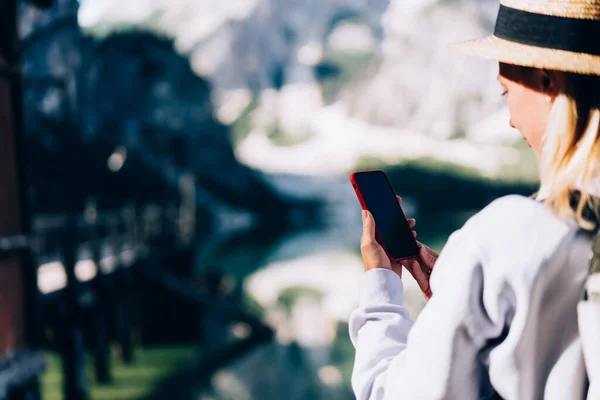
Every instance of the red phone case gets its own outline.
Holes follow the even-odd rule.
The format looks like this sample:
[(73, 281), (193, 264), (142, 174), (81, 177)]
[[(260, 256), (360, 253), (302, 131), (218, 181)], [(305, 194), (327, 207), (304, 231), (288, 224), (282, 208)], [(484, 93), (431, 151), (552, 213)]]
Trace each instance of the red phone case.
[[(388, 183), (393, 193), (395, 193), (392, 185), (390, 180), (386, 173), (382, 170), (367, 170), (363, 171), (353, 172), (350, 176), (350, 181), (353, 187), (361, 206), (363, 210), (371, 211), (367, 207), (365, 203), (356, 180), (356, 175), (366, 173), (381, 173), (385, 176)], [(381, 245), (391, 262), (398, 261), (409, 258), (415, 257), (418, 254), (397, 259), (391, 257), (376, 227), (376, 238), (377, 242)], [(401, 206), (399, 207), (405, 220), (408, 226), (407, 219)], [(416, 245), (416, 240), (414, 239)]]

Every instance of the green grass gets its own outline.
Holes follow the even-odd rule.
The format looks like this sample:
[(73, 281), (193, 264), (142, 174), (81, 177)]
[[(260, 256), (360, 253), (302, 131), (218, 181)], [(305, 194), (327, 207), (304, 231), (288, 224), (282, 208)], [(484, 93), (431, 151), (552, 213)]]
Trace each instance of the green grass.
[[(126, 366), (113, 352), (112, 359), (112, 372), (113, 382), (106, 385), (99, 384), (94, 381), (92, 359), (88, 357), (86, 366), (91, 397), (94, 400), (123, 400), (140, 399), (148, 396), (159, 383), (188, 360), (199, 350), (196, 346), (163, 346), (154, 348), (140, 348), (136, 350), (134, 363)], [(44, 400), (63, 400), (63, 380), (61, 360), (56, 353), (47, 353), (47, 367), (41, 378), (42, 395)]]

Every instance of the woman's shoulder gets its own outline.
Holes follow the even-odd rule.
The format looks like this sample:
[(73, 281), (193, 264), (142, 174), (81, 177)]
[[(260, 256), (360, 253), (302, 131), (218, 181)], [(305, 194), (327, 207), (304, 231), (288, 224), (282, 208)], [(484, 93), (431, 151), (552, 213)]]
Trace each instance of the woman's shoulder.
[(491, 203), (478, 213), (479, 216), (488, 218), (502, 214), (504, 216), (517, 213), (526, 215), (532, 213), (536, 214), (548, 212), (550, 211), (539, 201), (532, 199), (532, 198), (519, 195), (507, 195), (494, 200)]
[(542, 203), (527, 197), (515, 195), (510, 195), (495, 200), (468, 221), (462, 229), (475, 243), (481, 254), (485, 259), (506, 262), (516, 266), (524, 262), (530, 264), (535, 259), (543, 260), (553, 254), (559, 246), (573, 234), (576, 229), (572, 223), (559, 219), (546, 207)]
[(569, 230), (571, 226), (569, 222), (561, 220), (555, 216), (551, 211), (540, 202), (525, 196), (515, 195), (509, 195), (497, 199), (492, 202), (467, 222), (466, 228), (471, 229), (482, 229), (487, 232), (490, 230), (484, 228), (502, 228), (512, 231), (521, 231), (524, 229), (538, 231), (543, 231), (550, 226), (559, 229)]

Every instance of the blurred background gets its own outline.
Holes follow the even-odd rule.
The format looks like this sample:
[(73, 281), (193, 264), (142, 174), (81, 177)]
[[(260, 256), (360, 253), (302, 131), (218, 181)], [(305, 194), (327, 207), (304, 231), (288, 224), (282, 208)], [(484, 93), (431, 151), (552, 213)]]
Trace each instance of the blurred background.
[[(450, 233), (494, 199), (509, 193), (531, 194), (537, 187), (535, 156), (508, 123), (508, 112), (496, 79), (497, 64), (454, 54), (446, 45), (491, 33), (498, 5), (496, 0), (83, 0), (0, 0), (0, 192), (0, 387), (1, 399), (204, 399), (351, 399), (350, 378), (354, 355), (346, 321), (356, 304), (362, 269), (359, 247), (360, 209), (347, 176), (356, 169), (383, 168), (389, 175), (409, 217), (417, 218), (418, 239), (439, 251)], [(406, 304), (415, 318), (425, 303), (415, 283), (406, 275)]]

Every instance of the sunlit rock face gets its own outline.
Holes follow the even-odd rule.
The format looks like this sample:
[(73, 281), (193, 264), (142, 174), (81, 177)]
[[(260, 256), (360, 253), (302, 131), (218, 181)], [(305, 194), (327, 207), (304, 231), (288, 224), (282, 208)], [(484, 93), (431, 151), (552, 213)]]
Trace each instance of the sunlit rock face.
[[(206, 1), (134, 1), (122, 10), (109, 1), (86, 0), (79, 13), (80, 25), (97, 36), (126, 26), (159, 31), (175, 39), (177, 51), (189, 55), (191, 68), (198, 74), (209, 77), (215, 88), (211, 95), (217, 120), (227, 124), (235, 121), (254, 99), (256, 108), (251, 121), (252, 134), (247, 140), (270, 140), (273, 134), (283, 136), (288, 145), (308, 140), (322, 124), (323, 109), (333, 102), (341, 102), (346, 122), (335, 129), (340, 130), (357, 120), (372, 126), (385, 126), (419, 134), (441, 141), (458, 138), (494, 144), (513, 144), (519, 137), (508, 126), (508, 116), (495, 79), (497, 64), (456, 54), (447, 47), (451, 43), (482, 36), (491, 32), (498, 5), (490, 0), (473, 1), (455, 0), (394, 0), (390, 1), (340, 0), (303, 2), (266, 0), (232, 1), (222, 4)], [(374, 58), (367, 70), (342, 82), (342, 88), (329, 97), (319, 78), (323, 71), (321, 63), (331, 61), (328, 56), (333, 52), (373, 54)], [(245, 162), (265, 170), (293, 172), (297, 170), (254, 161), (245, 148), (240, 150)], [(336, 58), (333, 70), (349, 60)], [(345, 170), (355, 161), (348, 161), (335, 170)], [(483, 168), (487, 174), (498, 168), (493, 166)]]
[(388, 0), (332, 0), (328, 1), (310, 0), (299, 2), (291, 0), (237, 0), (224, 2), (200, 1), (134, 0), (125, 5), (116, 0), (101, 1), (89, 0), (83, 2), (79, 14), (79, 22), (82, 28), (100, 36), (123, 27), (137, 27), (161, 32), (175, 39), (176, 47), (180, 52), (192, 55), (192, 63), (197, 72), (212, 75), (216, 86), (228, 89), (243, 87), (250, 87), (258, 90), (281, 85), (278, 81), (278, 69), (282, 68), (290, 72), (283, 80), (286, 84), (293, 80), (306, 80), (311, 78), (299, 71), (292, 71), (297, 64), (310, 63), (311, 56), (307, 46), (314, 45), (320, 46), (340, 21), (357, 18), (369, 25), (378, 39), (382, 39), (383, 31), (381, 18), (388, 5)]
[[(448, 44), (491, 33), (498, 5), (495, 1), (433, 0), (408, 0), (376, 1), (356, 0), (306, 1), (244, 0), (216, 3), (206, 0), (197, 2), (157, 0), (128, 2), (127, 7), (113, 7), (116, 0), (102, 1), (89, 0), (83, 3), (79, 18), (83, 27), (99, 34), (126, 25), (161, 31), (174, 38), (178, 50), (189, 55), (194, 71), (210, 77), (219, 91), (215, 92), (216, 102), (240, 110), (251, 101), (245, 89), (256, 92), (288, 85), (279, 95), (275, 113), (283, 130), (298, 135), (307, 130), (306, 117), (323, 105), (315, 79), (314, 68), (331, 45), (344, 51), (353, 46), (381, 54), (380, 64), (374, 73), (353, 82), (353, 89), (345, 92), (353, 115), (375, 124), (389, 125), (423, 132), (438, 138), (466, 136), (479, 140), (504, 142), (515, 137), (508, 128), (482, 127), (481, 121), (490, 118), (495, 122), (502, 108), (497, 85), (493, 79), (497, 69), (495, 63), (476, 60), (456, 54), (448, 48)], [(348, 32), (331, 35), (341, 21), (360, 21), (371, 29), (371, 39), (365, 39)], [(237, 113), (231, 110), (222, 117), (229, 121)], [(484, 129), (482, 137), (476, 134)]]
[(498, 5), (495, 1), (482, 0), (477, 2), (458, 0), (441, 1), (413, 0), (392, 0), (383, 19), (385, 37), (382, 47), (382, 61), (375, 73), (355, 86), (356, 90), (349, 91), (348, 101), (353, 115), (377, 125), (389, 125), (421, 132), (439, 138), (467, 137), (474, 140), (498, 142), (511, 142), (519, 138), (508, 126), (507, 113), (500, 95), (501, 91), (495, 79), (498, 70), (497, 63), (461, 55), (449, 48), (450, 44), (491, 34)]
[[(221, 2), (203, 1), (131, 1), (123, 11), (116, 0), (106, 1), (87, 0), (82, 5), (79, 15), (79, 22), (83, 28), (99, 36), (126, 26), (159, 31), (173, 38), (178, 51), (189, 56), (193, 70), (198, 74), (209, 77), (217, 89), (213, 96), (218, 109), (217, 116), (224, 124), (233, 121), (252, 100), (251, 93), (260, 93), (270, 88), (281, 89), (274, 110), (269, 103), (264, 104), (265, 109), (273, 110), (274, 129), (278, 128), (295, 138), (308, 132), (310, 115), (324, 105), (315, 74), (315, 67), (322, 59), (325, 46), (352, 47), (372, 51), (378, 46), (383, 36), (381, 18), (388, 5), (387, 0), (357, 0), (305, 1), (245, 0)], [(358, 20), (370, 29), (368, 37), (355, 32), (345, 32), (345, 38), (329, 43), (327, 39), (339, 24), (350, 20)]]

